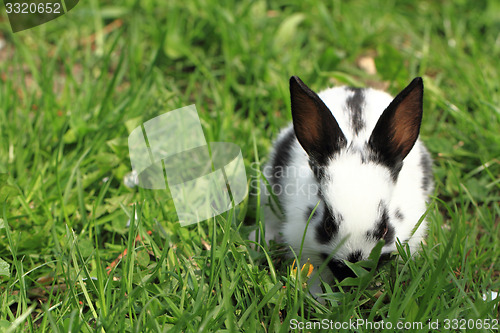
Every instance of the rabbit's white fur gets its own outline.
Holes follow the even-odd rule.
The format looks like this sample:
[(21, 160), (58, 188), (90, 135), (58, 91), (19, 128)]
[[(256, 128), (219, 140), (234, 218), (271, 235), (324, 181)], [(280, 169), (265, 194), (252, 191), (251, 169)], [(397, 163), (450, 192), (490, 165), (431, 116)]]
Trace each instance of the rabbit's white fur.
[[(383, 254), (396, 251), (396, 238), (409, 244), (412, 251), (416, 250), (424, 237), (427, 225), (425, 219), (412, 236), (412, 231), (426, 210), (426, 201), (432, 188), (429, 153), (418, 139), (403, 160), (401, 169), (394, 182), (393, 169), (370, 158), (371, 153), (366, 147), (381, 115), (393, 100), (388, 93), (372, 89), (354, 89), (346, 87), (337, 87), (322, 91), (318, 95), (333, 115), (346, 139), (345, 147), (336, 151), (323, 165), (324, 173), (319, 180), (310, 167), (310, 157), (297, 139), (292, 125), (284, 129), (277, 138), (269, 162), (264, 168), (263, 172), (279, 202), (284, 215), (274, 213), (278, 208), (270, 209), (271, 198), (268, 185), (261, 187), (266, 229), (266, 240), (274, 239), (288, 243), (298, 256), (307, 222), (312, 207), (318, 206), (309, 224), (302, 248), (302, 262), (308, 259), (317, 267), (326, 259), (325, 255), (331, 256), (340, 263), (344, 260), (354, 261), (366, 259), (379, 239), (369, 236), (377, 233), (377, 223), (383, 215), (386, 227), (382, 232), (385, 238), (388, 228), (394, 237), (383, 248)], [(325, 215), (325, 203), (338, 219), (333, 237), (319, 242), (318, 238)], [(331, 274), (321, 274), (324, 279), (331, 281)], [(314, 291), (320, 291), (317, 284)], [(275, 166), (281, 162), (280, 169)]]

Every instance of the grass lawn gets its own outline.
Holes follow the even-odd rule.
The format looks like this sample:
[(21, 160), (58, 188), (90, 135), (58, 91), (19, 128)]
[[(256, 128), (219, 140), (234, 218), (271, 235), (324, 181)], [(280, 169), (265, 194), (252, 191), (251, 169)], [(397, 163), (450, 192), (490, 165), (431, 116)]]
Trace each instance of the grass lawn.
[[(39, 27), (13, 34), (4, 10), (0, 16), (0, 173), (0, 332), (157, 332), (263, 332), (318, 331), (331, 326), (307, 327), (315, 322), (340, 324), (361, 320), (356, 332), (371, 332), (376, 322), (380, 332), (441, 330), (499, 332), (500, 301), (490, 296), (500, 289), (500, 2), (493, 0), (469, 1), (273, 1), (132, 1), (82, 1), (66, 15)], [(428, 212), (429, 230), (421, 255), (412, 259), (404, 247), (400, 248), (401, 259), (372, 272), (359, 270), (359, 277), (331, 287), (322, 305), (307, 293), (305, 273), (297, 274), (277, 243), (252, 249), (246, 239), (250, 228), (242, 222), (260, 223), (259, 210), (253, 197), (231, 211), (199, 224), (180, 227), (170, 192), (125, 187), (124, 178), (131, 170), (127, 139), (132, 129), (162, 113), (192, 104), (197, 106), (206, 139), (210, 142), (233, 142), (241, 148), (249, 181), (255, 181), (279, 129), (291, 121), (288, 78), (297, 74), (315, 91), (333, 85), (375, 86), (395, 94), (417, 76), (424, 77), (425, 99), (421, 137), (433, 155), (436, 187)], [(397, 324), (412, 325), (412, 330), (398, 329)], [(375, 68), (362, 66), (374, 60)]]

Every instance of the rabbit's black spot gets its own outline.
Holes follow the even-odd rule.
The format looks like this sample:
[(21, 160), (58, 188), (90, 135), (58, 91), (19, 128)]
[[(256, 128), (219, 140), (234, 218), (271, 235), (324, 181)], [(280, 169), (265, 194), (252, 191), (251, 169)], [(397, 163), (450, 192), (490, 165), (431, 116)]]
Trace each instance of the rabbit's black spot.
[(362, 252), (358, 250), (353, 252), (348, 255), (347, 260), (350, 262), (357, 262), (361, 260), (362, 258)]
[(403, 166), (403, 161), (396, 161), (392, 167), (390, 168), (391, 176), (392, 179), (395, 184), (397, 180), (400, 172)]
[(323, 166), (317, 164), (314, 160), (310, 159), (309, 160), (309, 165), (316, 179), (320, 182), (324, 177), (325, 173), (324, 171), (325, 171)]
[[(334, 259), (330, 259), (332, 260), (329, 260), (327, 265), (328, 267), (336, 278), (340, 281), (348, 277), (354, 277), (356, 276), (352, 270), (346, 265), (342, 261)], [(328, 255), (326, 253), (322, 253), (321, 256), (323, 260), (327, 260), (328, 259)]]
[(316, 230), (316, 238), (321, 244), (325, 244), (329, 243), (338, 231), (338, 226), (337, 222), (328, 209), (325, 209), (323, 215), (321, 222), (317, 225)]
[[(403, 166), (403, 161), (397, 160), (390, 161), (385, 158), (384, 155), (379, 153), (380, 152), (372, 151), (368, 156), (368, 161), (387, 167), (389, 169), (393, 183), (396, 183), (400, 172)], [(367, 143), (368, 147), (370, 146), (369, 142), (368, 144)]]
[(390, 244), (390, 243), (394, 242), (394, 238), (395, 232), (394, 228), (390, 225), (389, 220), (389, 216), (387, 207), (381, 201), (381, 208), (382, 214), (380, 218), (376, 223), (376, 227), (375, 230), (368, 232), (367, 237), (376, 240), (384, 239), (386, 244)]
[(426, 192), (430, 189), (432, 182), (432, 162), (430, 156), (430, 155), (424, 148), (423, 150), (420, 157), (420, 165), (423, 171), (422, 182), (422, 189)]
[[(314, 211), (314, 214), (313, 211), (315, 207), (313, 206), (309, 206), (306, 212), (305, 218), (307, 222), (311, 216), (311, 219), (311, 220), (315, 218), (318, 214), (318, 210)], [(312, 218), (311, 215), (312, 213)]]
[(400, 209), (398, 209), (400, 208), (396, 209), (395, 214), (396, 219), (397, 219), (401, 221), (405, 220), (404, 219), (404, 216)]
[(286, 177), (285, 171), (290, 162), (291, 158), (291, 152), (293, 144), (296, 140), (294, 130), (289, 130), (276, 144), (275, 154), (272, 163), (272, 175), (269, 180), (272, 185), (280, 184), (280, 178)]
[(347, 89), (353, 92), (353, 95), (346, 99), (346, 105), (350, 113), (351, 126), (354, 132), (354, 134), (358, 134), (360, 130), (364, 128), (365, 124), (363, 116), (363, 107), (365, 102), (364, 99), (364, 89), (360, 88), (353, 88), (351, 87)]

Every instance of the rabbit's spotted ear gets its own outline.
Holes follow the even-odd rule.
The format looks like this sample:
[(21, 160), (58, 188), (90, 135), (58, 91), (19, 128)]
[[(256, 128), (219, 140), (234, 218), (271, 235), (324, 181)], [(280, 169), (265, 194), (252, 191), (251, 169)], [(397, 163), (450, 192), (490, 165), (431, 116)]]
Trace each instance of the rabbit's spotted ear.
[(314, 161), (320, 165), (325, 165), (328, 158), (345, 146), (347, 141), (336, 120), (328, 108), (315, 92), (308, 87), (296, 76), (291, 76), (290, 81), (291, 105), (294, 130), (297, 138), (301, 145), (307, 153)]
[(420, 128), (423, 110), (422, 106), (423, 102), (423, 82), (421, 78), (417, 77), (402, 91), (396, 97), (385, 110), (379, 119), (373, 131), (369, 140), (369, 144), (382, 162), (390, 167), (400, 165), (402, 161), (408, 154), (414, 145), (418, 137)]

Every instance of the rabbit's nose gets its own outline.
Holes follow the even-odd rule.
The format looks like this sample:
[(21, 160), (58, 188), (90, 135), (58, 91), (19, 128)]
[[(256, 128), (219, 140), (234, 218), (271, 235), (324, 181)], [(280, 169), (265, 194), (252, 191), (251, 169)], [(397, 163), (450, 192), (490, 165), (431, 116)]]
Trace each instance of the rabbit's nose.
[(350, 262), (357, 262), (361, 260), (362, 258), (362, 252), (360, 250), (352, 252), (348, 255), (347, 260)]
[[(356, 277), (356, 276), (352, 270), (346, 265), (345, 265), (343, 261), (335, 259), (331, 259), (328, 263), (328, 267), (336, 278), (340, 281), (348, 277)], [(323, 260), (325, 260), (329, 257), (326, 253), (321, 254)]]

